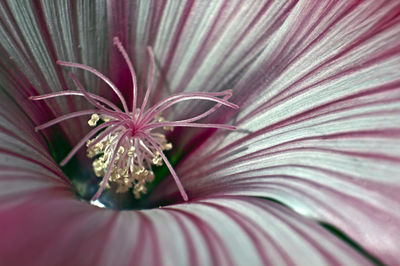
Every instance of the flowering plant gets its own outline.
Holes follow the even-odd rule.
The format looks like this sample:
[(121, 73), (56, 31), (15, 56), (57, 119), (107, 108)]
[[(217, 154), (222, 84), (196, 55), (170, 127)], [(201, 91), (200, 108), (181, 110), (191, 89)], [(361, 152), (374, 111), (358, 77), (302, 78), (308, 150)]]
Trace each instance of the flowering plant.
[(397, 1), (48, 1), (9, 1), (0, 2), (0, 229), (0, 265), (399, 265), (400, 226), (400, 6)]

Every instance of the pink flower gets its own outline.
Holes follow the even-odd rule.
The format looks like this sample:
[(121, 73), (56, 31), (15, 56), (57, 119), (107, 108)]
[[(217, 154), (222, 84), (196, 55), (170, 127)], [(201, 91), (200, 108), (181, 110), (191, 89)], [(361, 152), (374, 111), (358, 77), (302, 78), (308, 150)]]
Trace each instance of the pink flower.
[[(0, 236), (0, 265), (383, 265), (400, 265), (400, 111), (400, 5), (397, 1), (315, 1), (304, 1), (99, 1), (51, 1), (33, 2), (9, 1), (0, 3)], [(148, 99), (148, 108), (172, 95), (198, 92), (216, 101), (185, 101), (161, 112), (166, 121), (180, 121), (200, 115), (201, 123), (235, 125), (236, 130), (178, 127), (164, 135), (174, 147), (164, 155), (172, 167), (154, 168), (155, 180), (147, 183), (149, 191), (138, 201), (129, 193), (117, 193), (106, 189), (99, 200), (108, 208), (99, 208), (88, 203), (96, 193), (100, 179), (94, 173), (91, 161), (81, 149), (64, 168), (59, 163), (89, 131), (88, 116), (70, 119), (35, 133), (35, 127), (67, 114), (93, 108), (92, 104), (110, 104), (123, 109), (116, 120), (129, 116), (135, 121), (136, 114), (133, 102), (143, 103), (150, 77), (154, 77)], [(56, 65), (57, 60), (90, 66), (107, 76), (127, 101), (125, 108), (107, 84), (90, 72)], [(133, 63), (136, 74), (132, 81), (131, 70), (113, 44), (113, 36), (119, 37)], [(32, 102), (28, 97), (78, 89), (83, 97), (73, 95)], [(155, 61), (154, 76), (151, 71), (147, 47), (153, 47)], [(143, 124), (177, 125), (157, 121), (149, 116)], [(145, 146), (163, 152), (162, 145), (152, 144), (148, 137)], [(189, 201), (184, 201), (177, 185), (178, 176)], [(237, 111), (221, 105), (241, 106)], [(125, 124), (130, 129), (141, 124)], [(137, 80), (137, 91), (131, 90)]]
[[(115, 192), (125, 192), (132, 188), (135, 198), (141, 198), (141, 194), (147, 193), (146, 186), (154, 180), (154, 175), (151, 169), (152, 165), (161, 166), (164, 160), (173, 178), (183, 199), (188, 202), (188, 197), (178, 177), (163, 151), (172, 149), (172, 144), (167, 142), (164, 133), (152, 132), (158, 129), (171, 130), (176, 127), (218, 128), (232, 130), (236, 127), (220, 124), (205, 124), (193, 123), (215, 112), (222, 104), (238, 110), (238, 106), (227, 101), (232, 95), (230, 90), (222, 92), (208, 93), (182, 93), (173, 95), (161, 101), (147, 110), (146, 105), (151, 92), (154, 68), (154, 57), (150, 47), (148, 49), (151, 65), (150, 81), (145, 94), (141, 107), (137, 109), (137, 84), (136, 75), (133, 65), (121, 43), (118, 37), (114, 37), (113, 41), (120, 51), (126, 62), (132, 78), (133, 97), (131, 113), (122, 94), (112, 81), (96, 70), (84, 65), (59, 61), (57, 63), (61, 65), (83, 69), (92, 73), (107, 83), (119, 98), (123, 107), (123, 111), (106, 99), (94, 94), (89, 94), (72, 73), (71, 77), (79, 91), (69, 90), (28, 97), (32, 100), (43, 100), (63, 96), (76, 95), (85, 97), (96, 109), (79, 111), (56, 118), (35, 128), (36, 131), (44, 129), (66, 120), (85, 115), (92, 115), (88, 122), (89, 126), (96, 126), (100, 118), (106, 122), (88, 133), (72, 150), (59, 165), (64, 166), (86, 142), (89, 159), (99, 155), (93, 162), (93, 168), (97, 176), (102, 177), (101, 185), (91, 200), (91, 204), (96, 202), (105, 188), (111, 188), (109, 182), (115, 183), (118, 187)], [(187, 100), (206, 100), (218, 103), (214, 107), (192, 118), (176, 121), (167, 121), (161, 116), (162, 112), (174, 105)], [(216, 97), (224, 95), (223, 99)]]

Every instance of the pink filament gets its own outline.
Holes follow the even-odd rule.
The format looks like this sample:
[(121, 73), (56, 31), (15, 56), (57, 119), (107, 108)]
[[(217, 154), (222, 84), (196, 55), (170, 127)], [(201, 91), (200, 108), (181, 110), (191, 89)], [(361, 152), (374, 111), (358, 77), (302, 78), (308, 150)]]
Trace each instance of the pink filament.
[(63, 66), (79, 68), (90, 72), (102, 79), (103, 81), (107, 83), (116, 94), (120, 100), (123, 106), (124, 111), (127, 113), (129, 112), (128, 109), (126, 102), (122, 95), (122, 94), (112, 81), (95, 69), (91, 67), (76, 63), (68, 62), (66, 62), (58, 60), (56, 63)]
[(186, 123), (178, 121), (173, 121), (175, 122), (169, 122), (151, 123), (146, 125), (142, 127), (141, 126), (141, 130), (150, 130), (161, 127), (189, 127), (208, 128), (216, 128), (230, 130), (234, 130), (237, 128), (236, 127), (228, 125), (220, 124), (208, 124), (190, 123)]
[(164, 154), (162, 150), (153, 140), (150, 136), (143, 132), (138, 133), (140, 134), (148, 140), (152, 145), (160, 154), (160, 155), (167, 166), (170, 172), (174, 179), (180, 193), (184, 201), (188, 201), (188, 197), (186, 192), (179, 178), (168, 160)]
[(108, 167), (106, 174), (103, 179), (102, 183), (100, 187), (96, 193), (92, 198), (91, 200), (94, 201), (96, 201), (99, 197), (104, 189), (105, 186), (108, 181), (109, 177), (110, 178), (112, 167), (117, 156), (117, 151), (122, 142), (127, 135), (131, 133), (129, 130), (126, 130), (123, 134), (118, 141), (116, 146), (113, 152), (113, 155), (110, 163), (110, 167)]
[[(64, 91), (56, 92), (35, 96), (30, 96), (29, 99), (35, 101), (39, 100), (43, 100), (62, 96), (67, 96), (71, 95), (76, 96), (86, 96), (82, 93), (77, 91), (70, 90), (66, 90)], [(91, 93), (88, 93), (92, 98), (107, 105), (116, 111), (120, 111), (120, 109), (115, 105), (113, 103), (102, 97)]]
[(128, 66), (132, 78), (133, 88), (133, 93), (132, 112), (132, 118), (135, 119), (136, 106), (137, 102), (137, 83), (136, 74), (132, 63), (127, 53), (119, 40), (118, 36), (113, 38), (114, 45), (116, 45), (122, 55)]
[(98, 143), (105, 137), (117, 129), (121, 126), (128, 123), (128, 120), (124, 120), (111, 126), (99, 134), (95, 140), (91, 142), (88, 146), (89, 149)]
[[(141, 125), (148, 123), (157, 115), (161, 113), (166, 109), (177, 103), (189, 100), (207, 100), (216, 102), (225, 105), (234, 109), (238, 109), (238, 106), (225, 100), (218, 98), (213, 96), (214, 93), (180, 93), (169, 97), (161, 102), (157, 104), (146, 112), (143, 118), (138, 124)], [(218, 93), (220, 95), (226, 95), (225, 91), (224, 94)], [(156, 109), (161, 108), (158, 110)]]
[[(191, 118), (177, 121), (175, 121), (173, 122), (186, 123), (193, 122), (205, 117), (206, 117), (217, 110), (222, 104), (219, 103), (204, 113), (201, 114)], [(225, 100), (226, 100), (230, 98), (231, 96), (232, 95), (227, 95), (222, 99)]]
[(96, 133), (102, 129), (107, 127), (112, 126), (118, 122), (116, 121), (111, 121), (102, 124), (92, 130), (83, 138), (79, 141), (69, 153), (60, 163), (61, 166), (63, 166), (67, 164), (68, 162), (85, 143), (93, 137)]
[(151, 89), (153, 80), (154, 70), (154, 64), (155, 66), (154, 60), (154, 56), (151, 47), (148, 46), (147, 49), (149, 56), (151, 64), (150, 65), (150, 77), (148, 85), (144, 99), (137, 119), (139, 121), (145, 109), (146, 104), (147, 104)]
[(70, 75), (73, 81), (80, 91), (90, 103), (91, 103), (100, 110), (101, 110), (106, 113), (110, 113), (109, 114), (111, 117), (115, 112), (111, 110), (107, 109), (94, 100), (92, 98), (86, 91), (80, 82), (78, 81), (73, 73), (70, 73)]
[(86, 110), (74, 112), (66, 115), (61, 116), (36, 127), (35, 126), (35, 131), (41, 130), (56, 124), (69, 119), (72, 118), (81, 116), (88, 115), (96, 113), (99, 113), (99, 110), (93, 109), (89, 110)]

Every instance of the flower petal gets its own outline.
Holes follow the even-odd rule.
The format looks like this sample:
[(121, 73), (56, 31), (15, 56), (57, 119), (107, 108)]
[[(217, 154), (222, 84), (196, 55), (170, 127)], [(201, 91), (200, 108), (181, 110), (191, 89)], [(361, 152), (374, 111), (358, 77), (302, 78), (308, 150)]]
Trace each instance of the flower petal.
[[(0, 26), (0, 47), (2, 70), (5, 76), (0, 79), (0, 83), (14, 99), (29, 114), (36, 124), (40, 124), (57, 116), (90, 106), (86, 100), (79, 97), (57, 99), (44, 102), (33, 102), (26, 99), (30, 96), (75, 88), (70, 79), (64, 79), (61, 69), (55, 62), (60, 59), (85, 63), (104, 71), (107, 67), (107, 60), (108, 42), (105, 17), (106, 15), (105, 2), (101, 1), (90, 3), (80, 2), (76, 5), (67, 1), (53, 2), (20, 2), (8, 1), (2, 3), (0, 9), (0, 17), (3, 22)], [(70, 122), (62, 123), (61, 128), (72, 143), (76, 143), (87, 129), (87, 119), (81, 119)], [(100, 81), (92, 75), (79, 73), (79, 75), (92, 92), (98, 92)], [(12, 83), (16, 88), (12, 90), (11, 85)], [(102, 95), (109, 96), (108, 91)], [(32, 110), (39, 110), (33, 113)]]
[[(17, 265), (23, 264), (36, 265), (108, 265), (113, 264), (122, 265), (372, 265), (369, 261), (315, 223), (306, 219), (275, 203), (260, 199), (253, 199), (245, 197), (234, 197), (212, 198), (206, 200), (159, 209), (134, 212), (119, 212), (97, 209), (71, 199), (64, 191), (47, 191), (20, 204), (16, 207), (0, 211), (3, 218), (0, 222), (2, 235), (0, 260), (6, 264)], [(24, 256), (18, 255), (22, 246), (26, 247)]]
[[(32, 255), (39, 254), (37, 261), (51, 258), (57, 263), (71, 262), (86, 255), (87, 263), (100, 263), (116, 256), (117, 249), (106, 247), (110, 230), (114, 238), (116, 220), (130, 229), (128, 221), (141, 217), (134, 231), (124, 230), (116, 235), (122, 237), (129, 231), (122, 248), (135, 246), (134, 260), (159, 263), (165, 243), (174, 237), (160, 229), (166, 222), (173, 226), (167, 217), (162, 222), (151, 217), (170, 216), (187, 228), (193, 238), (193, 230), (202, 232), (191, 242), (202, 247), (198, 256), (189, 251), (188, 256), (229, 263), (226, 254), (236, 256), (227, 240), (242, 247), (242, 243), (233, 237), (232, 228), (239, 229), (238, 238), (256, 248), (259, 241), (252, 230), (275, 234), (286, 224), (305, 223), (304, 230), (330, 240), (337, 255), (330, 257), (331, 248), (317, 246), (308, 234), (302, 234), (302, 239), (294, 237), (299, 231), (292, 230), (285, 236), (311, 248), (302, 252), (320, 250), (319, 261), (346, 263), (355, 255), (317, 225), (286, 210), (274, 211), (269, 202), (259, 199), (229, 201), (226, 195), (239, 195), (269, 197), (280, 201), (303, 215), (336, 226), (386, 263), (395, 265), (398, 261), (397, 248), (400, 244), (399, 191), (400, 187), (399, 120), (399, 7), (397, 1), (264, 1), (255, 1), (244, 4), (233, 1), (188, 1), (184, 6), (174, 1), (164, 2), (155, 8), (145, 1), (121, 10), (123, 14), (137, 13), (136, 24), (120, 37), (122, 41), (137, 40), (135, 64), (144, 65), (146, 45), (154, 46), (155, 57), (162, 69), (153, 101), (164, 92), (167, 80), (172, 91), (214, 91), (233, 89), (234, 101), (242, 107), (235, 120), (240, 129), (233, 133), (216, 134), (182, 162), (177, 169), (192, 199), (222, 195), (226, 197), (212, 203), (205, 201), (174, 207), (173, 211), (156, 210), (134, 213), (120, 212), (114, 221), (112, 211), (86, 211), (87, 206), (73, 200), (64, 183), (59, 181), (63, 175), (45, 151), (46, 145), (32, 133), (33, 123), (23, 113), (36, 123), (76, 108), (85, 103), (60, 100), (48, 107), (27, 102), (28, 96), (67, 88), (60, 70), (54, 66), (56, 59), (90, 62), (104, 70), (106, 58), (94, 59), (107, 45), (104, 28), (96, 28), (90, 33), (91, 22), (104, 23), (104, 1), (90, 5), (88, 16), (67, 2), (8, 2), (0, 3), (0, 39), (1, 47), (0, 88), (7, 93), (7, 112), (1, 124), (2, 135), (1, 177), (18, 177), (1, 179), (2, 215), (1, 228), (24, 228), (27, 220), (33, 224), (26, 231), (12, 230), (3, 232), (3, 241), (11, 239), (13, 244), (1, 242), (7, 261), (25, 242), (23, 237), (28, 237), (27, 248), (33, 245)], [(63, 127), (66, 136), (76, 140), (84, 130), (75, 125)], [(167, 181), (157, 192), (160, 198), (177, 192)], [(204, 106), (194, 107), (188, 105), (171, 114), (177, 116), (197, 111)], [(250, 257), (260, 261), (280, 261), (276, 254), (268, 256), (262, 253)], [(72, 252), (69, 243), (78, 242), (76, 233), (91, 232)], [(65, 13), (56, 10), (75, 10), (53, 24), (49, 22)], [(206, 251), (204, 235), (212, 239), (207, 242), (218, 251)], [(142, 246), (136, 246), (136, 232), (146, 240)], [(211, 213), (209, 221), (197, 223), (199, 216)], [(262, 219), (270, 222), (276, 230), (267, 230)], [(182, 140), (181, 147), (193, 139), (193, 135), (183, 134), (189, 139)], [(233, 113), (223, 113), (218, 119), (227, 120)], [(221, 242), (205, 228), (214, 228)], [(140, 225), (147, 229), (148, 235), (141, 234)], [(23, 195), (19, 201), (10, 202), (16, 195)], [(119, 18), (128, 25), (127, 14)], [(292, 251), (301, 250), (283, 242)], [(364, 264), (355, 256), (353, 264)], [(75, 213), (83, 212), (81, 217), (75, 221)], [(246, 254), (256, 253), (245, 246)], [(140, 69), (143, 83), (146, 71)], [(90, 54), (93, 43), (98, 50)], [(279, 223), (273, 220), (278, 215), (282, 217)], [(78, 43), (83, 46), (80, 59)], [(59, 236), (61, 242), (49, 241)], [(166, 249), (178, 253), (168, 244)], [(50, 248), (39, 250), (44, 243)], [(111, 12), (111, 21), (118, 16)], [(128, 262), (132, 257), (120, 257)], [(342, 257), (337, 250), (349, 255)], [(286, 240), (274, 237), (275, 242)], [(128, 220), (118, 216), (132, 216)], [(12, 101), (20, 107), (11, 107)], [(22, 137), (15, 134), (26, 131)], [(82, 248), (95, 252), (88, 254)], [(90, 231), (92, 223), (99, 221)], [(111, 26), (111, 36), (116, 33)], [(12, 169), (6, 169), (10, 161)]]
[(50, 155), (47, 149), (47, 146), (42, 139), (33, 129), (33, 124), (21, 110), (11, 99), (4, 95), (0, 95), (1, 106), (0, 107), (0, 197), (2, 204), (1, 209), (5, 206), (4, 200), (10, 197), (17, 200), (20, 195), (32, 193), (39, 190), (53, 187), (70, 185), (69, 181)]
[[(177, 172), (191, 199), (213, 195), (241, 195), (269, 197), (282, 202), (302, 214), (333, 225), (342, 230), (358, 243), (390, 265), (398, 262), (397, 248), (400, 244), (400, 140), (400, 76), (398, 70), (400, 66), (400, 22), (398, 18), (400, 7), (396, 1), (346, 2), (300, 2), (288, 13), (285, 21), (274, 34), (270, 35), (270, 42), (249, 69), (247, 74), (234, 87), (241, 108), (236, 119), (237, 131), (228, 134), (224, 132), (215, 135), (178, 165)], [(173, 187), (166, 182), (154, 193), (160, 197), (176, 193)]]

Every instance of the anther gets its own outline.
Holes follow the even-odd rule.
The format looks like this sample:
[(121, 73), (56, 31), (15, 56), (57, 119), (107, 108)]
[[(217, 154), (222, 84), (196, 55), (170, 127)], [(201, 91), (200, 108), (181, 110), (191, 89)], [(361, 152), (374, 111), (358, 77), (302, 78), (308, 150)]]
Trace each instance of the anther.
[(98, 114), (92, 114), (90, 120), (88, 122), (89, 126), (96, 126), (96, 125), (100, 118)]

